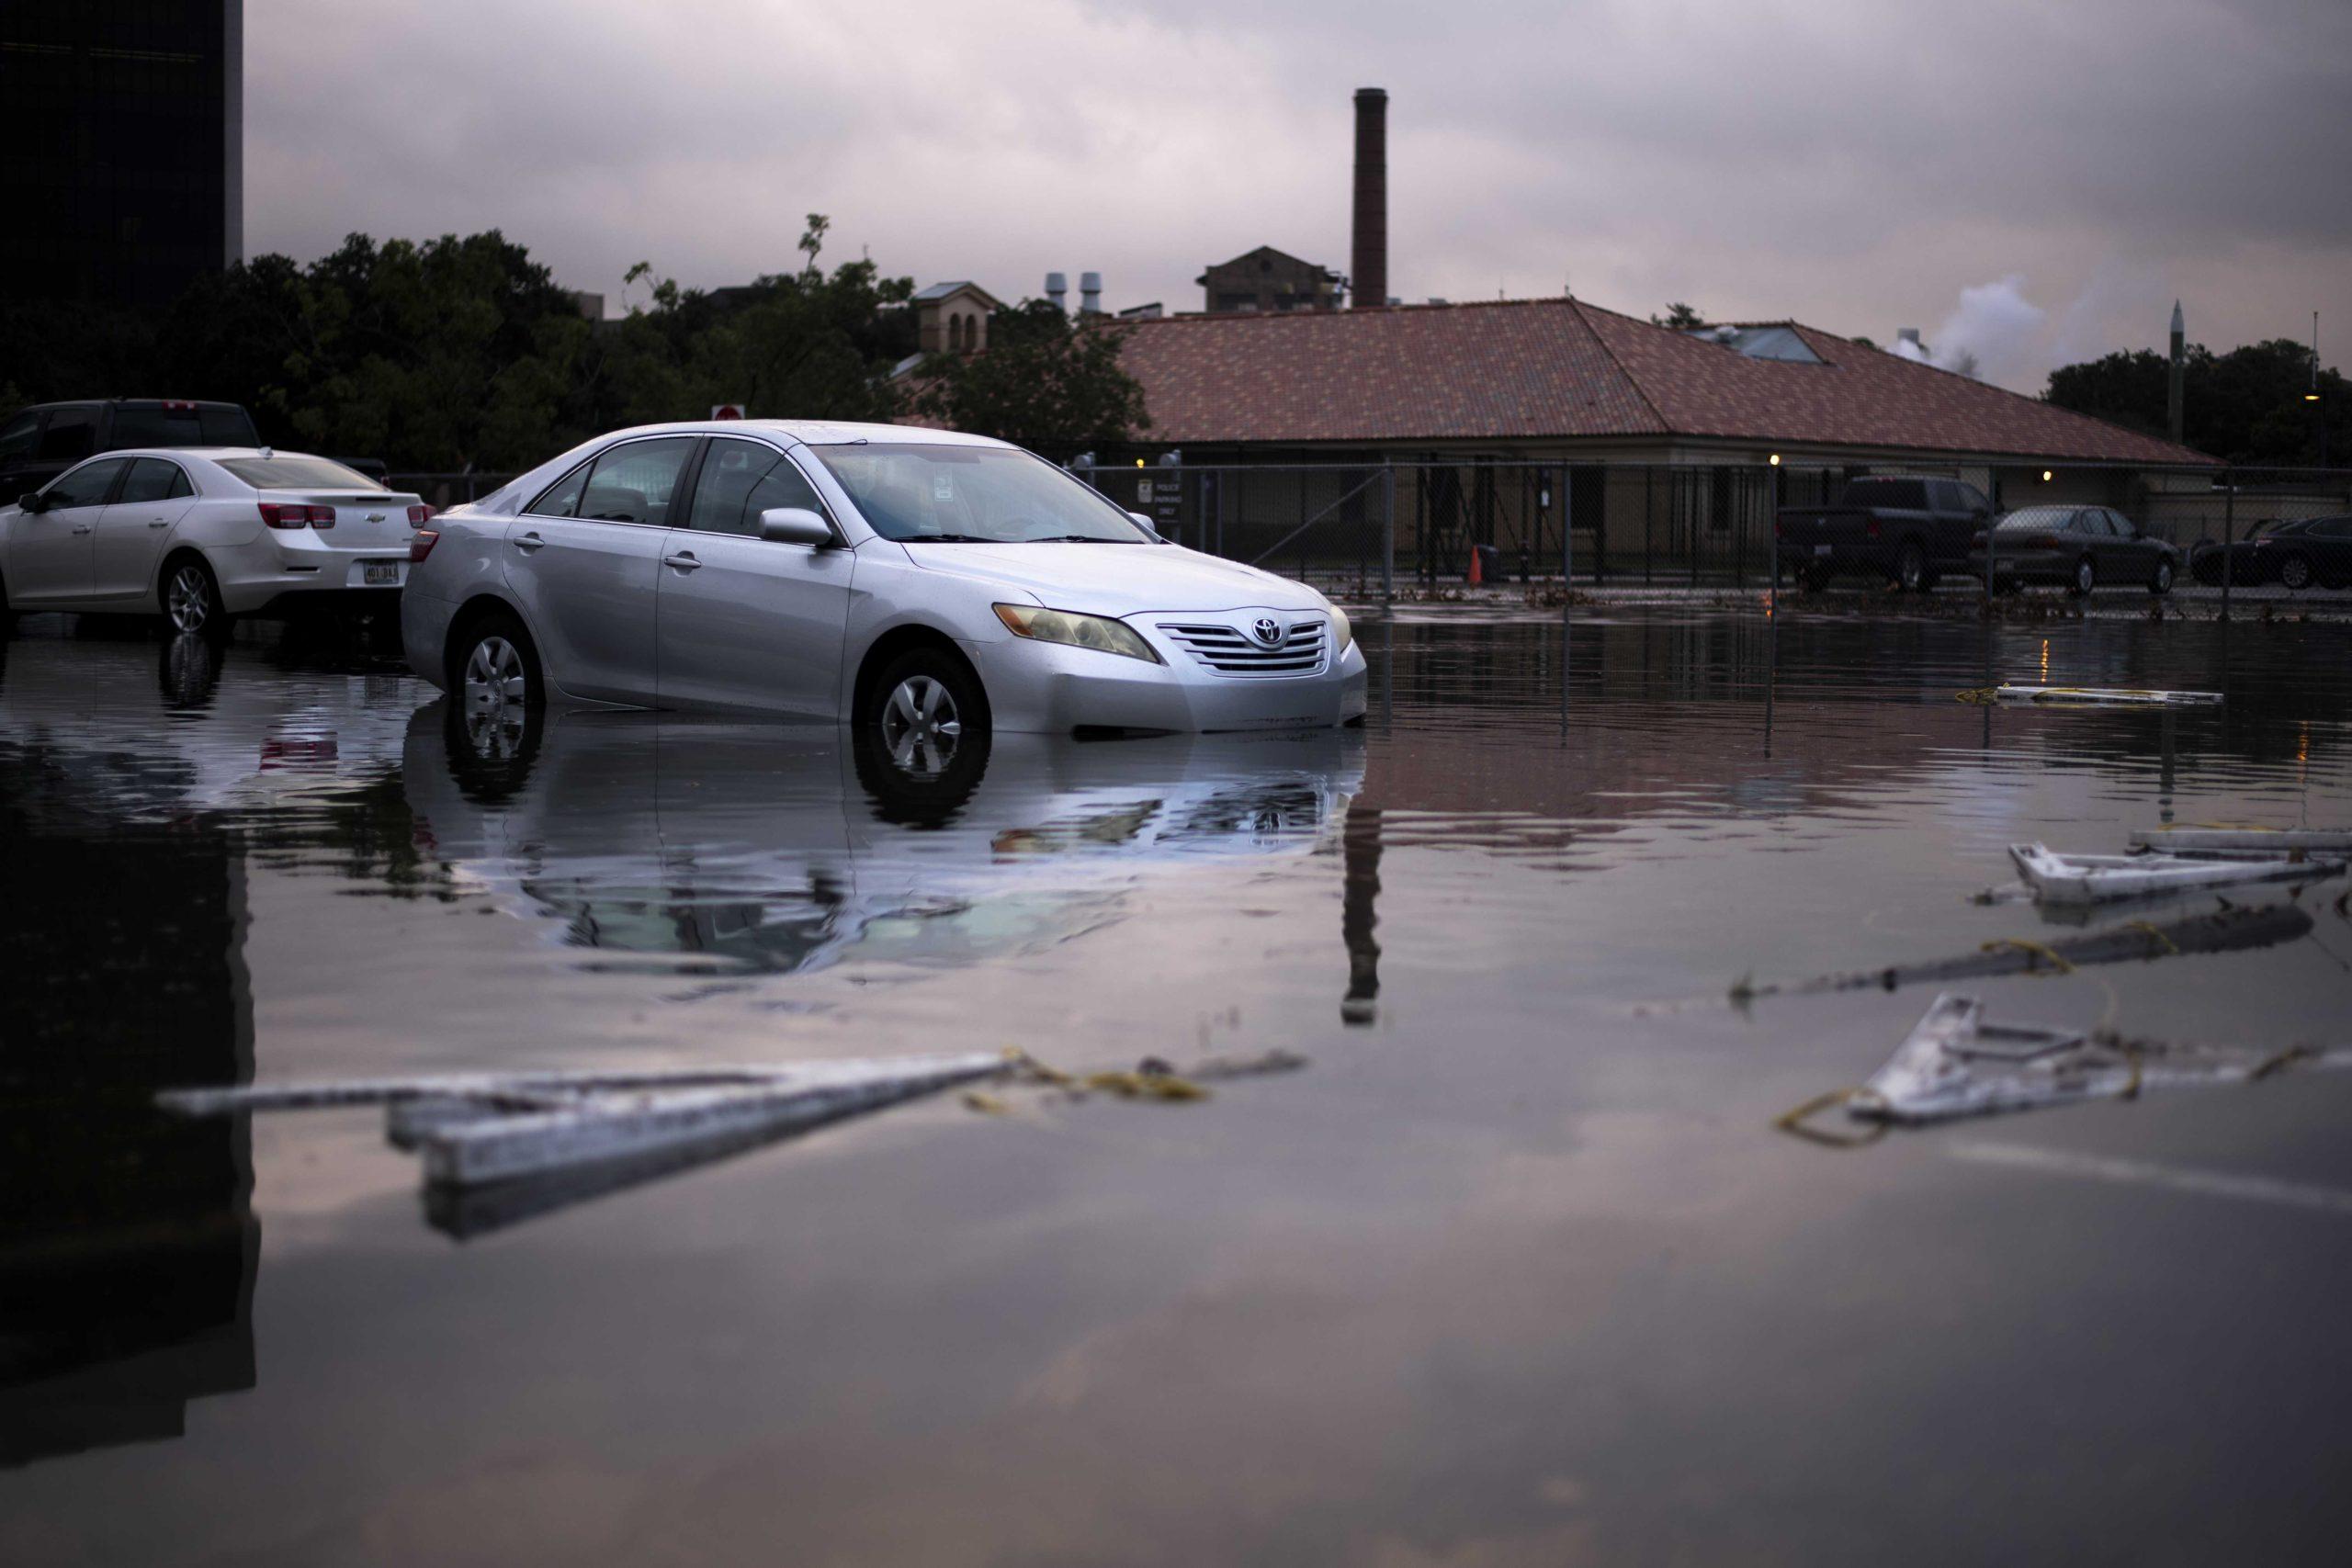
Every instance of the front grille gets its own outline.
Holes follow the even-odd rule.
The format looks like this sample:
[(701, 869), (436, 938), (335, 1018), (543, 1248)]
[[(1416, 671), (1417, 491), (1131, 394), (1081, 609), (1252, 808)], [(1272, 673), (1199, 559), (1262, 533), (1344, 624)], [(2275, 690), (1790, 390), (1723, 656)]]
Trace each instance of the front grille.
[(1320, 616), (1300, 619), (1275, 615), (1283, 629), (1280, 639), (1270, 648), (1240, 626), (1206, 623), (1159, 623), (1159, 629), (1204, 665), (1221, 675), (1236, 677), (1275, 677), (1312, 675), (1323, 670), (1326, 655), (1326, 623)]

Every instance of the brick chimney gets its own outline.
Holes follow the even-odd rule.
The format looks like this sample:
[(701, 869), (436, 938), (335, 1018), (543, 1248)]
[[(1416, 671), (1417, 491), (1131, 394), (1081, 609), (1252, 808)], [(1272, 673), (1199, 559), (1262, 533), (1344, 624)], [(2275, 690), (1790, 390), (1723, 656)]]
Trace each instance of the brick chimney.
[(1378, 87), (1360, 88), (1353, 96), (1356, 114), (1352, 238), (1351, 274), (1351, 305), (1385, 306), (1389, 299), (1386, 259), (1385, 117), (1387, 94)]

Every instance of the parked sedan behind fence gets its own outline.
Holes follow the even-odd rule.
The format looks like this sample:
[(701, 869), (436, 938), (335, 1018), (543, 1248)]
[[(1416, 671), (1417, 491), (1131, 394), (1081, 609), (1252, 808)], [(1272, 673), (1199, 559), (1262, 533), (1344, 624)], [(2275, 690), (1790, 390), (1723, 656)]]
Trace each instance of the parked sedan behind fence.
[(2199, 583), (2218, 587), (2226, 578), (2236, 586), (2279, 585), (2298, 592), (2315, 586), (2327, 589), (2352, 587), (2352, 515), (2277, 521), (2263, 525), (2250, 536), (2226, 546), (2209, 540), (2191, 549), (2192, 573)]
[[(2098, 585), (2140, 585), (2159, 595), (2168, 593), (2178, 568), (2179, 553), (2172, 545), (2148, 536), (2112, 508), (2047, 505), (2021, 508), (1997, 519), (1989, 534), (1995, 586), (2006, 588), (2032, 583), (2059, 583), (2078, 596), (2089, 594)], [(1972, 554), (1972, 569), (1981, 576), (1985, 572), (1987, 536), (1980, 535)]]
[(163, 615), (176, 631), (219, 635), (235, 615), (282, 616), (301, 606), (342, 605), (391, 609), (406, 578), (410, 538), (430, 512), (414, 494), (387, 492), (353, 469), (322, 457), (254, 447), (130, 448), (80, 463), (0, 513), (0, 615), (49, 611)]

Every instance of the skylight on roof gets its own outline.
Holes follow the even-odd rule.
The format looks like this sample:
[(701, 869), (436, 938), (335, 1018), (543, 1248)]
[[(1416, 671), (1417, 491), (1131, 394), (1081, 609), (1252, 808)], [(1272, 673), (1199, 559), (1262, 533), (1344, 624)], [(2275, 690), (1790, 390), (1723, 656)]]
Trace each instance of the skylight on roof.
[(1731, 349), (1746, 357), (1792, 363), (1817, 364), (1824, 363), (1793, 329), (1785, 325), (1743, 326), (1720, 325), (1690, 330), (1686, 335)]

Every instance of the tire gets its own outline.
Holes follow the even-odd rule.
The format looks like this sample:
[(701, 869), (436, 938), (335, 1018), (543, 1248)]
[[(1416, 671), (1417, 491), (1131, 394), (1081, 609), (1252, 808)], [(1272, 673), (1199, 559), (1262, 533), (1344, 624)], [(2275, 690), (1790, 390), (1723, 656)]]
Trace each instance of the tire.
[(2174, 566), (2168, 558), (2160, 558), (2154, 570), (2149, 585), (2151, 593), (2159, 597), (2166, 595), (2170, 591), (2174, 579)]
[(2096, 570), (2093, 562), (2087, 555), (2077, 560), (2069, 585), (2069, 592), (2074, 596), (2086, 599), (2091, 593), (2096, 585)]
[(0, 577), (0, 638), (13, 634), (16, 617), (7, 597), (5, 577)]
[(523, 705), (492, 705), (471, 711), (461, 702), (450, 701), (444, 715), (442, 728), (446, 755), (451, 777), (466, 799), (480, 804), (492, 804), (510, 798), (527, 781), (544, 734), (545, 709)]
[(1818, 567), (1805, 567), (1798, 573), (1798, 580), (1804, 591), (1809, 593), (1820, 593), (1826, 589), (1832, 575), (1828, 569)]
[(905, 781), (922, 782), (945, 777), (954, 772), (956, 757), (968, 742), (985, 738), (990, 728), (987, 696), (976, 674), (962, 659), (942, 649), (928, 646), (912, 649), (892, 660), (871, 684), (859, 720), (860, 731), (877, 744), (877, 760)]
[(2279, 583), (2291, 592), (2302, 592), (2312, 585), (2314, 574), (2310, 558), (2301, 554), (2286, 556), (2279, 563), (2278, 569)]
[(190, 634), (211, 638), (226, 637), (231, 619), (222, 602), (215, 578), (208, 563), (199, 556), (183, 553), (166, 561), (160, 586), (159, 597), (167, 633), (175, 637)]
[(222, 650), (218, 641), (199, 631), (174, 632), (163, 644), (158, 671), (159, 687), (168, 712), (198, 712), (210, 703), (221, 671)]
[(1927, 562), (1925, 552), (1918, 540), (1906, 540), (1900, 551), (1896, 570), (1896, 585), (1900, 591), (1922, 593), (1931, 591), (1935, 579)]
[(545, 705), (545, 680), (534, 643), (518, 618), (506, 611), (491, 611), (469, 621), (462, 636), (453, 640), (447, 688), (462, 724), (491, 731), (502, 727), (510, 709), (535, 710)]

